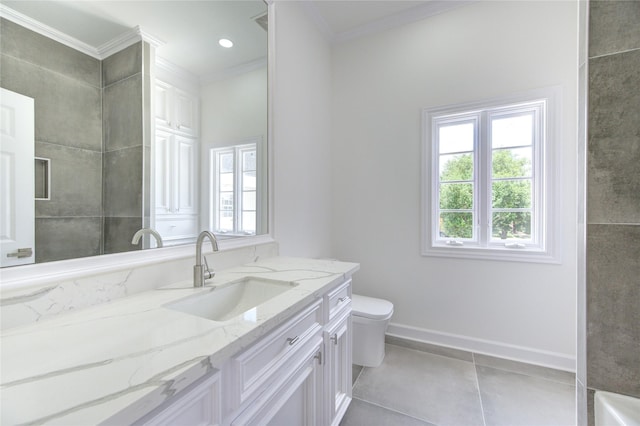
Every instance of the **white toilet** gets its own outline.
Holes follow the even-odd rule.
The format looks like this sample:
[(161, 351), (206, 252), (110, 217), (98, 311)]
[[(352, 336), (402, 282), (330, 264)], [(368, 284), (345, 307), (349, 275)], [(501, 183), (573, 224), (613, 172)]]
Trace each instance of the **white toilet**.
[(353, 332), (353, 364), (369, 367), (376, 367), (381, 364), (385, 355), (385, 333), (391, 317), (393, 313), (393, 304), (386, 300), (353, 294), (352, 298)]

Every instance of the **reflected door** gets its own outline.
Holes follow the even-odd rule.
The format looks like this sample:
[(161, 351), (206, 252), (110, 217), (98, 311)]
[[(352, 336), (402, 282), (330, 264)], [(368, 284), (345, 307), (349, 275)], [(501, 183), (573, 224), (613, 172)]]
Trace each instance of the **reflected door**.
[(34, 193), (34, 100), (30, 98), (5, 89), (0, 89), (0, 246), (1, 250), (0, 263), (1, 267), (27, 264), (35, 262)]

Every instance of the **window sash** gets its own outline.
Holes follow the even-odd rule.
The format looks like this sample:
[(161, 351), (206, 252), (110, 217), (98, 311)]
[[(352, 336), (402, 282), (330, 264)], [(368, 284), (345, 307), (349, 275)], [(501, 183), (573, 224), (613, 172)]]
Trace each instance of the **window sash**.
[[(257, 221), (257, 143), (252, 143), (212, 149), (211, 154), (212, 173), (211, 177), (214, 189), (211, 200), (212, 223), (216, 233), (231, 235), (251, 235), (256, 233)], [(231, 190), (223, 190), (221, 177), (222, 173), (221, 158), (225, 155), (231, 155), (233, 159), (233, 184)], [(243, 156), (248, 153), (254, 153), (256, 166), (252, 168), (245, 168)], [(246, 189), (247, 179), (251, 178), (249, 174), (253, 174), (254, 182), (250, 188)], [(223, 226), (224, 218), (230, 218), (231, 226)], [(250, 197), (253, 192), (254, 201), (245, 200), (246, 195)], [(228, 196), (223, 200), (223, 194), (232, 194)], [(246, 204), (253, 204), (252, 208)]]
[[(535, 101), (460, 112), (455, 111), (431, 116), (431, 188), (431, 242), (432, 246), (453, 247), (498, 248), (539, 250), (544, 249), (544, 226), (545, 222), (543, 206), (544, 170), (545, 116), (546, 100)], [(520, 142), (513, 145), (493, 147), (492, 125), (494, 120), (531, 116), (531, 145), (524, 145)], [(530, 176), (493, 177), (493, 156), (496, 151), (512, 150), (530, 147), (531, 153)], [(531, 182), (530, 203), (529, 207), (503, 208), (493, 206), (493, 183), (503, 181)], [(513, 238), (502, 239), (494, 237), (493, 214), (500, 213), (530, 213), (530, 238)], [(440, 137), (442, 128), (469, 123), (473, 124), (473, 152), (442, 150)], [(471, 179), (459, 180), (441, 180), (443, 163), (440, 157), (453, 154), (471, 154), (473, 159), (473, 173)], [(472, 194), (473, 204), (471, 209), (452, 209), (442, 208), (442, 184), (472, 183)], [(470, 237), (449, 237), (440, 233), (442, 213), (472, 213), (472, 232)]]

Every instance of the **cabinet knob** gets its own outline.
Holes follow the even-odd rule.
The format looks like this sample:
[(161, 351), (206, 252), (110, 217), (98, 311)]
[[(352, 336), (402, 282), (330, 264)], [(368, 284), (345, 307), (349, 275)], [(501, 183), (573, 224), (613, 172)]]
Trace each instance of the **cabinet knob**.
[(287, 338), (287, 341), (290, 346), (294, 345), (295, 344), (299, 341), (299, 336), (295, 336), (294, 338)]
[(338, 336), (336, 332), (334, 335), (330, 337), (330, 340), (334, 342), (334, 345), (337, 345), (338, 343)]

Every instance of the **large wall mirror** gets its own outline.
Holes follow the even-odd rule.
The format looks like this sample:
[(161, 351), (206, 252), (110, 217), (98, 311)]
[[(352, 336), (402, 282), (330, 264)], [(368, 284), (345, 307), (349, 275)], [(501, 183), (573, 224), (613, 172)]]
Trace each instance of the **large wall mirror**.
[[(33, 146), (23, 166), (3, 167), (3, 215), (17, 194), (23, 194), (28, 208), (18, 206), (2, 220), (3, 267), (70, 259), (193, 243), (201, 230), (211, 230), (221, 239), (236, 239), (268, 234), (267, 5), (263, 0), (223, 1), (2, 1), (0, 85), (4, 92), (33, 99)], [(31, 240), (18, 241), (18, 230), (31, 228)], [(3, 135), (3, 156), (12, 142)], [(18, 221), (31, 221), (26, 227)]]

